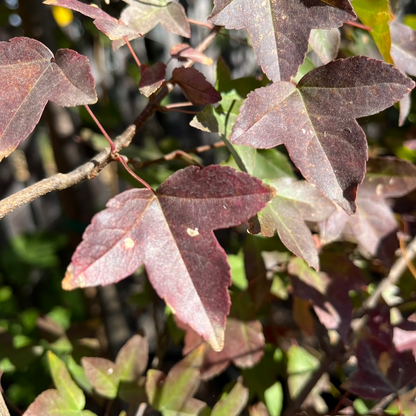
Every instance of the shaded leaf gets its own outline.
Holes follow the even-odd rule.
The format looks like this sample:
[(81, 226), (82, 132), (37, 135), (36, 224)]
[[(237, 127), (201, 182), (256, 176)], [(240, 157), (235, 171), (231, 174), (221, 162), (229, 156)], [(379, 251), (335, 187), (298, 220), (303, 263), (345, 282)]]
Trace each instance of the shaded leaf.
[(385, 344), (381, 343), (376, 338), (363, 338), (359, 340), (356, 350), (356, 355), (358, 363), (358, 371), (352, 374), (343, 385), (344, 388), (364, 398), (376, 400), (387, 396), (396, 392), (416, 378), (416, 365), (415, 358), (411, 351), (399, 352), (391, 347), (387, 349)]
[(363, 24), (372, 28), (371, 33), (378, 48), (383, 58), (386, 62), (393, 63), (390, 54), (391, 40), (389, 24), (393, 17), (393, 14), (391, 13), (388, 0), (351, 0), (355, 12), (357, 13), (358, 17)]
[(93, 19), (93, 23), (98, 29), (112, 40), (122, 39), (123, 37), (127, 37), (131, 40), (140, 36), (140, 33), (134, 29), (129, 27), (111, 16), (96, 6), (86, 4), (76, 0), (46, 0), (42, 3), (49, 5), (63, 7), (80, 13)]
[(270, 197), (269, 190), (264, 187), (259, 180), (244, 173), (239, 173), (228, 167), (212, 166), (202, 169), (193, 166), (176, 172), (161, 185), (155, 193), (145, 189), (132, 189), (121, 194), (109, 201), (107, 209), (96, 215), (84, 234), (84, 240), (77, 248), (62, 284), (64, 289), (110, 284), (118, 281), (131, 274), (141, 265), (145, 265), (150, 281), (160, 297), (164, 299), (181, 320), (195, 329), (217, 350), (222, 349), (226, 314), (228, 314), (230, 302), (227, 287), (230, 283), (230, 274), (224, 251), (219, 245), (212, 230), (238, 225), (262, 209)]
[(141, 78), (139, 84), (139, 89), (142, 94), (148, 97), (158, 90), (165, 80), (166, 74), (166, 66), (163, 62), (159, 62), (150, 67), (145, 64), (141, 65)]
[(325, 30), (313, 29), (310, 34), (309, 43), (312, 48), (319, 58), (323, 64), (326, 64), (333, 60), (337, 58), (340, 42), (340, 31), (336, 28)]
[[(153, 4), (149, 2), (130, 0), (122, 0), (129, 4), (122, 12), (120, 17), (120, 21), (131, 29), (143, 35), (147, 33), (160, 23), (165, 30), (183, 37), (190, 38), (190, 28), (185, 11), (182, 5), (177, 2), (171, 2), (159, 5)], [(117, 49), (126, 42), (122, 39), (113, 42), (113, 48)]]
[(318, 252), (313, 239), (312, 234), (305, 221), (319, 222), (325, 220), (335, 209), (334, 205), (326, 198), (314, 187), (305, 181), (295, 181), (290, 178), (280, 178), (282, 179), (271, 181), (265, 181), (276, 189), (277, 193), (273, 199), (258, 215), (262, 235), (272, 237), (276, 229), (279, 236), (284, 245), (292, 252), (298, 256), (306, 260), (310, 266), (319, 269), (319, 265)]
[[(258, 148), (271, 148), (284, 143), (292, 160), (307, 180), (317, 186), (326, 196), (339, 205), (349, 214), (355, 212), (355, 198), (358, 184), (364, 179), (367, 145), (364, 133), (354, 118), (374, 114), (388, 107), (408, 93), (415, 84), (395, 68), (382, 62), (364, 57), (354, 57), (343, 60), (338, 60), (312, 70), (300, 80), (297, 88), (289, 82), (278, 82), (250, 93), (241, 108), (239, 116), (234, 126), (230, 141), (235, 144), (243, 144)], [(340, 76), (348, 72), (348, 77)]]
[(407, 350), (412, 350), (415, 357), (416, 357), (416, 313), (413, 313), (409, 318), (397, 326), (393, 330), (393, 342), (397, 350), (397, 351), (401, 352)]
[[(246, 368), (251, 367), (257, 363), (263, 355), (265, 342), (262, 330), (262, 324), (258, 321), (251, 321), (245, 322), (232, 318), (228, 318), (225, 333), (224, 347), (221, 352), (217, 352), (208, 346), (205, 353), (203, 364), (201, 367), (201, 377), (205, 380), (211, 378), (226, 369), (232, 361), (237, 366), (241, 368)], [(203, 339), (193, 330), (180, 322), (177, 322), (179, 327), (186, 331), (183, 353), (186, 354), (194, 349), (203, 343)]]
[(357, 213), (351, 217), (340, 211), (336, 211), (324, 222), (319, 224), (321, 232), (321, 241), (330, 242), (341, 236), (358, 243), (359, 248), (364, 254), (368, 254), (382, 260), (387, 266), (391, 265), (398, 242), (396, 234), (397, 222), (386, 198), (403, 196), (416, 188), (416, 168), (411, 163), (391, 157), (373, 158), (368, 161), (366, 177), (357, 194)]
[[(395, 66), (404, 72), (413, 76), (416, 76), (416, 32), (407, 26), (395, 21), (390, 22), (391, 42), (391, 56), (394, 62)], [(411, 109), (411, 101), (410, 94), (407, 94), (400, 102), (399, 126), (403, 125)]]
[(148, 358), (148, 344), (146, 339), (138, 335), (133, 335), (120, 350), (116, 358), (117, 371), (121, 381), (136, 381), (144, 372), (147, 366)]
[[(75, 383), (72, 379), (63, 361), (50, 351), (48, 351), (47, 355), (52, 377), (60, 395), (61, 395), (68, 408), (75, 411), (82, 410), (85, 405), (85, 397), (82, 391)], [(56, 398), (56, 395), (52, 395), (52, 396)]]
[(288, 267), (292, 282), (294, 295), (306, 300), (312, 300), (314, 309), (321, 323), (328, 329), (334, 329), (338, 331), (344, 341), (347, 342), (350, 327), (352, 312), (352, 304), (348, 294), (350, 290), (356, 290), (360, 288), (364, 280), (358, 268), (350, 261), (346, 255), (339, 253), (328, 255), (322, 256), (322, 272), (318, 273), (307, 267), (305, 263), (299, 258), (292, 259)]
[(292, 308), (293, 313), (293, 317), (295, 321), (298, 326), (305, 334), (309, 336), (313, 336), (314, 330), (314, 319), (312, 314), (310, 310), (310, 300), (304, 300), (296, 296), (294, 296)]
[[(297, 396), (314, 372), (320, 365), (319, 359), (311, 354), (303, 348), (299, 346), (291, 346), (287, 354), (288, 364), (287, 362), (288, 384), (290, 395), (294, 400)], [(305, 402), (305, 406), (308, 403), (316, 409), (323, 413), (327, 413), (327, 406), (320, 394), (323, 390), (325, 390), (328, 383), (327, 380), (327, 376), (324, 374), (311, 391)]]
[(146, 391), (148, 396), (149, 402), (154, 409), (160, 411), (165, 414), (170, 411), (186, 413), (186, 408), (194, 408), (199, 406), (201, 402), (192, 399), (200, 383), (200, 378), (199, 369), (202, 364), (204, 354), (205, 346), (201, 346), (189, 354), (172, 368), (166, 377), (160, 372), (156, 370), (149, 370), (147, 374)]
[(120, 375), (114, 362), (100, 357), (83, 357), (81, 361), (88, 379), (91, 383), (97, 393), (109, 399), (114, 399), (117, 395), (118, 388), (120, 379)]
[(213, 61), (212, 58), (207, 57), (206, 55), (198, 51), (193, 48), (188, 44), (184, 43), (185, 44), (178, 44), (172, 47), (170, 51), (170, 55), (174, 58), (178, 59), (180, 61), (185, 61), (190, 60), (206, 65), (212, 65)]
[(343, 23), (355, 19), (355, 14), (348, 0), (342, 0), (330, 3), (326, 1), (316, 0), (310, 2), (298, 1), (276, 0), (265, 3), (261, 0), (215, 0), (213, 10), (209, 20), (216, 25), (224, 26), (228, 29), (247, 29), (259, 64), (270, 80), (277, 81), (290, 81), (291, 76), (295, 75), (305, 56), (308, 46), (308, 41), (311, 29), (329, 29), (342, 26)]
[(270, 415), (265, 404), (261, 402), (259, 402), (249, 408), (249, 415), (252, 416), (270, 416)]
[(223, 398), (216, 403), (211, 412), (211, 416), (234, 416), (239, 415), (242, 410), (246, 406), (248, 398), (248, 389), (243, 386), (240, 382), (237, 382), (229, 393)]
[(172, 75), (172, 82), (177, 83), (182, 90), (186, 98), (195, 105), (203, 105), (216, 103), (221, 100), (221, 96), (209, 82), (205, 78), (203, 74), (194, 68), (179, 67), (174, 69)]
[(45, 45), (33, 39), (21, 37), (12, 39), (8, 42), (0, 42), (0, 78), (8, 82), (2, 84), (0, 96), (0, 161), (11, 153), (32, 131), (38, 122), (46, 105), (49, 100), (61, 106), (75, 106), (95, 103), (97, 99), (95, 85), (87, 58), (70, 49), (59, 49), (55, 56)]

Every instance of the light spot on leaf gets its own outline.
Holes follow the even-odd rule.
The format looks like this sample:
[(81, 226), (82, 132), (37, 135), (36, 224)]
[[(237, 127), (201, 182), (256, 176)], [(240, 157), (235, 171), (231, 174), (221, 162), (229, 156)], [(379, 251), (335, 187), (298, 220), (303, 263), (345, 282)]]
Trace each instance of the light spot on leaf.
[(107, 371), (108, 376), (109, 375), (113, 374), (114, 370), (113, 368), (109, 368)]
[(129, 237), (124, 240), (124, 248), (127, 249), (131, 249), (135, 246), (135, 242), (130, 238)]
[(199, 234), (198, 228), (193, 229), (189, 228), (187, 228), (187, 232), (189, 236), (194, 237), (198, 236)]

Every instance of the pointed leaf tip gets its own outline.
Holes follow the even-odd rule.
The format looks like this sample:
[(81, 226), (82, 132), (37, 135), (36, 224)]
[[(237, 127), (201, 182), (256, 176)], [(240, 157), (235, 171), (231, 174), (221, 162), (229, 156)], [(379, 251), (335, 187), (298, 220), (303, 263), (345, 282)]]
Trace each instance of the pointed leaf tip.
[(145, 265), (150, 281), (158, 294), (175, 312), (180, 320), (190, 325), (218, 350), (223, 348), (225, 318), (229, 311), (230, 301), (227, 289), (231, 281), (230, 271), (226, 256), (211, 230), (236, 226), (249, 219), (262, 209), (270, 199), (270, 190), (258, 179), (228, 167), (213, 165), (203, 169), (193, 166), (178, 171), (167, 179), (154, 193), (146, 189), (131, 189), (108, 201), (107, 208), (94, 217), (74, 255), (63, 282), (63, 288), (68, 290), (80, 287), (103, 285), (114, 283), (130, 275), (141, 265)]

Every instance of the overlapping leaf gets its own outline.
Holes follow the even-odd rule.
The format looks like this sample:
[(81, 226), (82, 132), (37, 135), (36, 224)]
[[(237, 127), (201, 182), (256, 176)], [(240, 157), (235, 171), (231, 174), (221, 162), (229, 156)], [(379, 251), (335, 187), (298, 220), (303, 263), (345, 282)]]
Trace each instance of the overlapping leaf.
[(270, 192), (256, 179), (227, 167), (211, 166), (201, 170), (195, 166), (178, 171), (164, 182), (155, 193), (146, 189), (132, 189), (121, 194), (109, 201), (107, 210), (96, 215), (84, 235), (84, 240), (77, 248), (62, 285), (66, 289), (114, 283), (133, 273), (141, 264), (145, 265), (150, 281), (157, 292), (171, 307), (180, 319), (196, 330), (218, 351), (223, 347), (225, 317), (228, 313), (230, 304), (227, 287), (230, 283), (230, 273), (225, 254), (215, 238), (212, 230), (234, 226), (246, 220), (262, 209), (270, 198)]
[(228, 29), (247, 29), (259, 64), (270, 80), (277, 81), (289, 81), (296, 73), (303, 61), (308, 47), (308, 41), (311, 29), (329, 29), (339, 27), (347, 21), (354, 20), (356, 16), (348, 0), (332, 1), (315, 0), (306, 2), (302, 1), (272, 0), (265, 3), (261, 0), (215, 0), (214, 8), (210, 17), (211, 22), (220, 26), (224, 26)]
[[(246, 322), (233, 318), (228, 318), (225, 333), (224, 347), (222, 351), (218, 352), (214, 351), (211, 347), (207, 346), (205, 350), (203, 362), (200, 369), (202, 379), (209, 379), (219, 374), (227, 368), (232, 362), (237, 366), (241, 368), (247, 368), (253, 366), (263, 357), (265, 342), (260, 321), (250, 321)], [(193, 330), (188, 326), (177, 320), (177, 323), (180, 328), (186, 331), (183, 354), (186, 354), (198, 347), (203, 343), (203, 339)]]
[(372, 29), (370, 33), (371, 33), (378, 48), (383, 58), (386, 62), (393, 63), (390, 54), (391, 39), (389, 26), (389, 22), (393, 19), (393, 15), (390, 10), (389, 1), (387, 0), (351, 0), (352, 5), (359, 18), (364, 25), (368, 26)]
[(335, 61), (311, 71), (301, 79), (297, 87), (287, 82), (281, 82), (256, 90), (249, 94), (241, 109), (230, 139), (232, 143), (249, 145), (256, 148), (271, 148), (284, 143), (292, 160), (307, 180), (315, 185), (329, 198), (350, 214), (355, 212), (355, 199), (358, 185), (364, 178), (367, 147), (364, 133), (355, 119), (376, 113), (388, 107), (400, 99), (414, 87), (413, 81), (403, 75), (400, 71), (385, 63), (365, 57), (353, 57), (348, 59)]
[(189, 101), (190, 101), (195, 105), (200, 105), (213, 104), (221, 100), (221, 96), (209, 82), (208, 82), (203, 74), (194, 68), (179, 67), (174, 69), (172, 75), (172, 81), (178, 84)]
[(12, 39), (8, 42), (0, 42), (0, 77), (3, 81), (0, 96), (0, 161), (11, 153), (32, 131), (38, 122), (45, 106), (49, 100), (63, 106), (74, 106), (95, 103), (97, 99), (94, 80), (91, 74), (88, 59), (74, 51), (66, 49), (58, 50), (55, 57), (48, 48), (36, 40), (22, 37)]
[(325, 30), (313, 29), (310, 34), (309, 43), (312, 48), (319, 58), (323, 64), (326, 64), (333, 60), (337, 57), (340, 44), (340, 38), (341, 38), (339, 29), (334, 28), (329, 30)]
[(205, 346), (201, 346), (189, 354), (172, 368), (166, 377), (162, 372), (155, 370), (149, 370), (147, 374), (146, 387), (146, 391), (149, 402), (154, 409), (162, 412), (162, 414), (198, 414), (207, 404), (192, 397), (195, 393), (200, 383), (200, 374), (199, 369), (201, 366), (204, 354)]
[(127, 36), (130, 40), (141, 36), (140, 32), (134, 29), (128, 27), (123, 23), (112, 17), (96, 6), (86, 4), (76, 0), (45, 0), (44, 4), (63, 7), (80, 13), (93, 19), (94, 25), (112, 40), (122, 39)]
[(292, 259), (288, 269), (291, 276), (295, 295), (305, 300), (312, 300), (314, 309), (318, 317), (324, 326), (328, 329), (335, 329), (341, 336), (344, 341), (347, 341), (347, 336), (349, 332), (352, 312), (352, 305), (349, 296), (349, 291), (358, 289), (364, 280), (358, 268), (344, 255), (335, 254), (322, 257), (322, 272), (318, 273), (307, 267), (305, 263), (299, 258)]
[(206, 65), (211, 65), (213, 62), (212, 58), (210, 58), (201, 52), (197, 51), (188, 44), (184, 43), (174, 45), (170, 51), (170, 55), (180, 61), (185, 61), (190, 60)]
[(317, 249), (312, 237), (311, 231), (304, 221), (316, 222), (323, 221), (335, 210), (335, 206), (314, 187), (305, 181), (295, 181), (290, 178), (286, 177), (280, 179), (266, 182), (274, 187), (277, 191), (276, 195), (273, 199), (258, 215), (262, 235), (270, 237), (277, 231), (280, 238), (284, 245), (292, 252), (298, 256), (306, 260), (308, 264), (316, 269), (319, 269), (319, 261)]
[(159, 62), (150, 67), (144, 64), (141, 67), (141, 77), (139, 85), (139, 89), (142, 94), (148, 97), (156, 91), (162, 84), (165, 80), (166, 74), (166, 66), (163, 62)]
[(360, 249), (365, 253), (380, 259), (389, 267), (394, 258), (394, 253), (399, 244), (396, 236), (397, 224), (392, 211), (386, 200), (388, 198), (404, 196), (416, 187), (416, 169), (411, 163), (394, 158), (369, 159), (367, 166), (367, 172), (365, 180), (358, 190), (357, 199), (357, 211), (355, 215), (350, 217), (340, 210), (335, 211), (327, 220), (319, 224), (322, 242), (327, 243), (336, 239), (342, 235), (346, 238), (357, 242)]
[(375, 338), (361, 338), (356, 349), (356, 355), (358, 363), (358, 371), (352, 374), (343, 385), (343, 387), (356, 394), (364, 398), (376, 400), (397, 392), (416, 377), (416, 365), (415, 358), (411, 351), (398, 352), (393, 346), (388, 347)]
[[(164, 29), (172, 33), (188, 38), (190, 37), (190, 26), (183, 6), (177, 2), (164, 2), (164, 4), (155, 4), (154, 2), (148, 1), (122, 0), (129, 5), (121, 12), (120, 21), (133, 30), (137, 31), (142, 35), (147, 33), (160, 23)], [(123, 39), (113, 41), (113, 48), (117, 49), (125, 43)]]

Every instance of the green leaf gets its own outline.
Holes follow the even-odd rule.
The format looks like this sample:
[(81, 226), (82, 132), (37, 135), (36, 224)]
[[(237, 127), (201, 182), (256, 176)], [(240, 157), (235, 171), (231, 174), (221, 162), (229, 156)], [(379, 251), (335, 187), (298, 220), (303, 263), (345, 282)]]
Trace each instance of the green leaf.
[(371, 33), (384, 60), (389, 63), (393, 63), (392, 59), (390, 55), (391, 41), (389, 22), (394, 18), (390, 10), (388, 0), (352, 0), (351, 2), (356, 13), (363, 24), (372, 28)]
[(228, 260), (231, 270), (232, 282), (238, 289), (243, 290), (247, 289), (248, 283), (245, 272), (243, 253), (241, 250), (237, 255), (228, 255)]
[(88, 379), (91, 383), (98, 394), (110, 399), (114, 399), (117, 395), (120, 378), (120, 376), (117, 370), (116, 364), (109, 360), (98, 357), (83, 357), (81, 361)]
[(283, 405), (283, 390), (282, 386), (280, 382), (276, 382), (276, 383), (266, 390), (264, 394), (265, 398), (265, 402), (268, 410), (269, 410), (270, 416), (280, 416)]
[(128, 382), (137, 381), (146, 368), (148, 360), (148, 345), (146, 339), (138, 335), (135, 335), (122, 347), (118, 354), (116, 359), (117, 371), (121, 381), (126, 381)]
[(75, 383), (72, 379), (63, 361), (50, 351), (48, 351), (47, 355), (50, 369), (54, 383), (63, 399), (71, 410), (82, 410), (85, 405), (85, 397), (82, 391)]
[(212, 411), (211, 416), (230, 416), (239, 415), (245, 406), (247, 402), (248, 398), (248, 389), (243, 386), (240, 382), (237, 382), (231, 391), (223, 398), (216, 403)]

